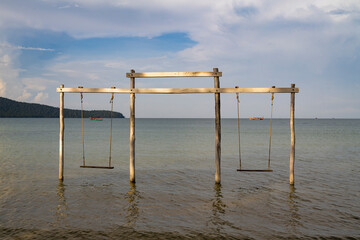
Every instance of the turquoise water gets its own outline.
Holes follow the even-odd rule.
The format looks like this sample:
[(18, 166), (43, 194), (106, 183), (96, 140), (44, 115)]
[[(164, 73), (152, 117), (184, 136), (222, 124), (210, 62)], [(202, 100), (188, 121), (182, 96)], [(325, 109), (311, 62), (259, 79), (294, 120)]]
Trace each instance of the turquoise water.
[[(129, 119), (114, 119), (112, 155), (113, 170), (78, 168), (82, 164), (81, 119), (65, 119), (65, 156), (64, 183), (58, 183), (58, 170), (59, 119), (5, 119), (0, 120), (0, 239), (14, 239), (83, 238), (87, 239), (130, 238), (158, 239), (179, 238), (221, 238), (232, 239), (245, 238), (266, 239), (352, 237), (360, 240), (360, 120), (324, 120), (296, 119), (296, 142), (295, 187), (289, 187), (289, 168), (290, 136), (288, 119), (275, 119), (273, 124), (271, 173), (241, 173), (236, 171), (238, 164), (237, 119), (222, 119), (222, 185), (217, 187), (214, 183), (214, 157), (215, 135), (213, 119), (136, 119), (136, 185), (129, 184)], [(269, 121), (251, 121), (243, 119), (241, 125), (242, 164), (244, 168), (267, 168)], [(85, 120), (85, 154), (88, 165), (106, 165), (109, 157), (109, 119), (99, 122)]]

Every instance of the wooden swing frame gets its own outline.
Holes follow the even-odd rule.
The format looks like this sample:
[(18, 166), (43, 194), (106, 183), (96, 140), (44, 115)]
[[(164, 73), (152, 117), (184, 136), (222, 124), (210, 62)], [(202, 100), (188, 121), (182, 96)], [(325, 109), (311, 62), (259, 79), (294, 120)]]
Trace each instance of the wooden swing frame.
[[(221, 183), (221, 129), (220, 102), (220, 93), (290, 93), (290, 126), (291, 138), (290, 161), (290, 171), (289, 175), (290, 185), (294, 184), (295, 141), (295, 129), (294, 125), (295, 109), (295, 93), (299, 93), (299, 88), (295, 88), (295, 84), (291, 84), (291, 88), (220, 88), (220, 82), (219, 78), (223, 75), (215, 67), (212, 72), (157, 72), (137, 73), (133, 70), (126, 74), (126, 77), (130, 78), (130, 88), (119, 88), (115, 89), (109, 88), (64, 88), (63, 83), (57, 90), (60, 94), (60, 112), (59, 116), (60, 122), (59, 145), (59, 179), (64, 180), (64, 118), (63, 114), (64, 106), (64, 93), (105, 93), (130, 94), (130, 142), (129, 146), (130, 152), (130, 182), (135, 182), (135, 94), (179, 94), (202, 93), (213, 93), (215, 96), (215, 180), (216, 185)], [(135, 88), (135, 78), (162, 78), (165, 77), (214, 77), (214, 88)]]

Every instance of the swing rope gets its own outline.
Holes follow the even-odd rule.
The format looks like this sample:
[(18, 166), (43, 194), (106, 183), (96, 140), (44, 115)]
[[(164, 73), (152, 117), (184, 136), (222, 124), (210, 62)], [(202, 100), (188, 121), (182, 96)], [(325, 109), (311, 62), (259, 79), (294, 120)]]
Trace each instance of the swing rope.
[[(239, 97), (239, 93), (236, 93), (237, 105), (237, 114), (238, 130), (238, 144), (239, 160), (239, 165), (240, 169), (242, 168), (241, 159), (241, 155), (240, 138), (240, 126), (239, 109), (239, 105), (240, 101)], [(237, 86), (235, 86), (235, 88), (240, 88)]]
[[(113, 105), (114, 93), (112, 93), (112, 96), (110, 100), (111, 106), (111, 117), (110, 132), (110, 142), (109, 157), (109, 167), (111, 167), (111, 155), (112, 139), (112, 130), (113, 114)], [(115, 89), (115, 87), (112, 87), (112, 89)]]
[[(268, 168), (270, 171), (270, 162), (271, 156), (270, 158), (271, 154), (271, 145), (272, 129), (272, 125), (273, 111), (273, 107), (274, 93), (272, 93), (271, 102), (271, 111), (270, 126), (269, 142), (269, 148), (268, 163)], [(275, 86), (272, 86), (272, 88), (275, 88)]]
[[(83, 95), (84, 94), (80, 93), (81, 103), (81, 112), (82, 128), (82, 147), (83, 155), (82, 153), (83, 162), (83, 166), (85, 166), (85, 151), (84, 136), (84, 130), (83, 115)], [(81, 86), (77, 87), (80, 88), (84, 88)]]

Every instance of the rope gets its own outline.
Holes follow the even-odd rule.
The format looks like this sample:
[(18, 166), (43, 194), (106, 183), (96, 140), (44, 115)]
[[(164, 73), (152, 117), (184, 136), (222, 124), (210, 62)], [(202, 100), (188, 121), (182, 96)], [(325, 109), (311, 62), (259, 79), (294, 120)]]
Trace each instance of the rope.
[[(269, 142), (269, 149), (268, 164), (268, 169), (270, 169), (270, 164), (271, 148), (271, 143), (272, 129), (272, 125), (273, 111), (273, 107), (274, 93), (272, 93), (271, 102), (271, 111), (270, 126)], [(275, 88), (275, 86), (272, 87)]]
[[(240, 139), (240, 126), (239, 109), (239, 105), (240, 101), (239, 97), (239, 93), (236, 93), (237, 105), (237, 113), (238, 129), (238, 143), (239, 159), (239, 166), (241, 170), (242, 167), (241, 160), (241, 156)], [(238, 86), (234, 87), (237, 88), (238, 88)]]
[[(113, 113), (113, 105), (114, 93), (112, 93), (112, 96), (110, 100), (111, 106), (111, 119), (110, 134), (110, 142), (109, 157), (109, 167), (111, 167), (111, 154), (112, 138), (112, 129)], [(112, 88), (114, 88), (113, 86)]]
[(83, 95), (84, 94), (80, 93), (81, 101), (81, 112), (82, 128), (82, 142), (83, 158), (83, 166), (85, 166), (85, 155), (84, 140), (84, 130), (83, 115)]

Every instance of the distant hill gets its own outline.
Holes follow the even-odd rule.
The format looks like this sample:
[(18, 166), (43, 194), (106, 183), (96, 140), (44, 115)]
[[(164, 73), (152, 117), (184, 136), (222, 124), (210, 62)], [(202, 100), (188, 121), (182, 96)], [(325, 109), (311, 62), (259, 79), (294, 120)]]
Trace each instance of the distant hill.
[[(0, 98), (0, 118), (59, 118), (59, 108), (40, 104), (20, 102), (1, 97)], [(111, 111), (100, 110), (86, 111), (84, 109), (84, 118), (92, 117), (111, 118)], [(79, 110), (64, 109), (64, 118), (81, 118), (81, 111)], [(123, 114), (118, 112), (113, 112), (113, 118), (124, 118)]]

